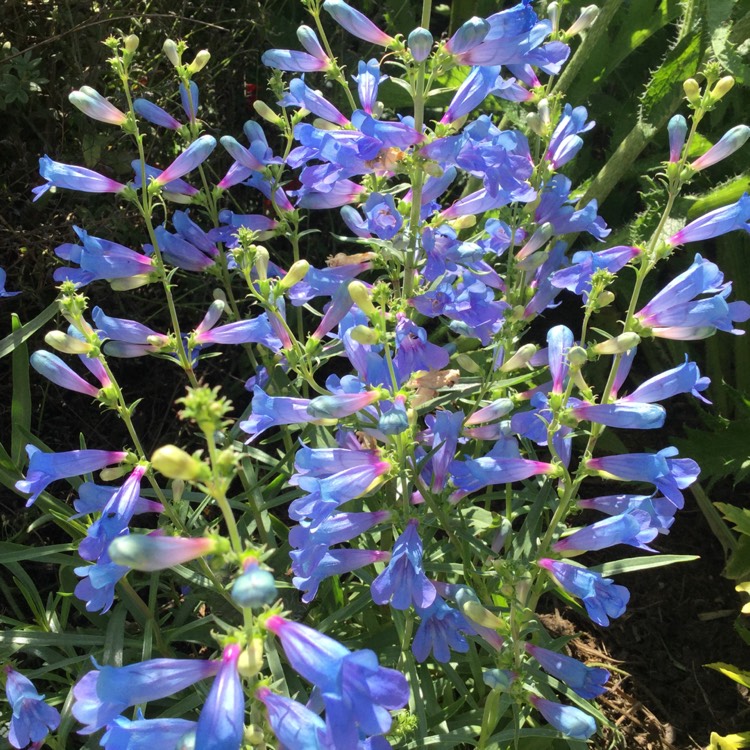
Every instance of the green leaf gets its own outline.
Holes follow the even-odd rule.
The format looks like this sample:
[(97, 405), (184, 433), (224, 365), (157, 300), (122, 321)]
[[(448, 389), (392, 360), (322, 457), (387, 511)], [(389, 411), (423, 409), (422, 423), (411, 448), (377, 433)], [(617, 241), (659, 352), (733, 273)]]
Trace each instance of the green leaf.
[[(30, 431), (32, 408), (29, 378), (29, 357), (28, 348), (25, 341), (14, 348), (12, 356), (12, 381), (13, 385), (11, 409), (11, 458), (17, 466), (22, 462), (26, 442), (22, 430)], [(21, 331), (22, 325), (19, 317), (14, 313), (12, 317), (12, 329), (13, 333)]]
[(750, 688), (750, 671), (740, 669), (732, 665), (721, 662), (714, 662), (716, 663), (705, 664), (704, 666), (719, 672), (732, 680), (745, 687)]
[(677, 563), (690, 562), (701, 559), (695, 555), (660, 555), (651, 557), (631, 558), (609, 562), (599, 566), (595, 566), (590, 569), (601, 573), (603, 576), (610, 576), (625, 573), (629, 573), (671, 565)]
[(18, 330), (11, 333), (0, 341), (0, 358), (1, 358), (11, 353), (44, 325), (53, 318), (58, 311), (58, 307), (57, 302), (53, 302), (43, 311), (29, 322), (25, 324)]
[(748, 580), (750, 577), (750, 536), (742, 536), (739, 540), (736, 548), (729, 559), (723, 574), (730, 579), (739, 581)]

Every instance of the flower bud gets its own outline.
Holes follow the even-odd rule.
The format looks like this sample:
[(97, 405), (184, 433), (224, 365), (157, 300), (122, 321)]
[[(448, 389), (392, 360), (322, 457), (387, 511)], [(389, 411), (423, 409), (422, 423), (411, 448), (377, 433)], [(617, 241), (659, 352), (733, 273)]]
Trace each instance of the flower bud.
[(483, 677), (483, 682), (492, 689), (499, 689), (506, 692), (510, 687), (512, 683), (516, 678), (516, 674), (509, 670), (495, 669), (484, 670)]
[(138, 49), (139, 45), (139, 37), (134, 34), (130, 34), (123, 39), (123, 45), (126, 51), (132, 54)]
[(255, 260), (254, 264), (260, 280), (263, 281), (267, 279), (267, 274), (270, 257), (268, 250), (262, 246), (255, 246)]
[(260, 100), (253, 101), (253, 107), (256, 113), (263, 119), (272, 124), (278, 124), (282, 122), (281, 118), (264, 102)]
[(364, 283), (356, 279), (349, 283), (348, 289), (349, 295), (352, 300), (362, 312), (372, 319), (377, 317), (378, 313), (372, 302), (370, 290), (366, 287)]
[(544, 127), (541, 118), (537, 112), (531, 112), (526, 115), (526, 123), (530, 130), (540, 137), (544, 135)]
[(569, 28), (564, 34), (569, 37), (579, 34), (592, 26), (599, 14), (599, 8), (595, 5), (590, 5), (583, 8), (582, 9), (578, 18)]
[(44, 339), (47, 344), (54, 349), (61, 352), (71, 354), (85, 354), (91, 351), (92, 346), (87, 342), (64, 333), (60, 331), (50, 331), (45, 335)]
[(268, 571), (261, 569), (255, 560), (249, 560), (244, 572), (234, 581), (231, 593), (232, 599), (242, 607), (259, 608), (266, 604), (271, 604), (277, 596), (277, 592), (273, 575)]
[(163, 52), (171, 64), (176, 67), (180, 66), (181, 62), (181, 55), (178, 49), (177, 43), (174, 40), (168, 39), (164, 43), (162, 49)]
[(471, 215), (467, 214), (459, 217), (449, 222), (452, 227), (458, 231), (470, 228), (476, 225), (477, 219), (476, 215)]
[(194, 538), (172, 537), (153, 534), (145, 535), (130, 534), (113, 539), (109, 546), (108, 553), (111, 561), (119, 565), (146, 572), (158, 571), (214, 553), (226, 551), (228, 547), (226, 540), (203, 537)]
[(607, 289), (599, 294), (596, 300), (596, 306), (599, 308), (603, 308), (611, 304), (615, 299), (615, 294)]
[(732, 76), (724, 76), (715, 84), (710, 93), (712, 100), (717, 101), (724, 97), (734, 86), (735, 80)]
[(537, 347), (533, 344), (527, 344), (522, 346), (499, 368), (501, 372), (508, 372), (525, 367), (537, 351)]
[(99, 475), (102, 481), (115, 481), (126, 474), (130, 473), (132, 466), (123, 466), (113, 467), (102, 469)]
[(309, 270), (310, 266), (309, 262), (305, 260), (298, 260), (290, 267), (287, 273), (280, 281), (278, 285), (280, 290), (287, 290), (302, 280), (303, 280)]
[(195, 480), (204, 472), (204, 465), (185, 451), (174, 445), (168, 445), (158, 448), (151, 457), (152, 467), (170, 479)]
[(416, 63), (422, 63), (430, 54), (433, 43), (433, 37), (429, 30), (419, 27), (411, 32), (408, 37), (408, 46)]
[(349, 335), (351, 339), (358, 343), (365, 345), (372, 345), (376, 344), (381, 340), (378, 331), (363, 325), (357, 325), (349, 330)]
[(88, 86), (82, 86), (80, 90), (74, 91), (69, 94), (69, 101), (81, 111), (91, 118), (108, 124), (121, 125), (127, 120), (127, 116), (94, 89)]
[(688, 166), (694, 171), (699, 171), (723, 160), (738, 150), (743, 146), (750, 136), (750, 128), (746, 125), (739, 125), (732, 128), (723, 135), (721, 139), (704, 154)]
[(469, 373), (475, 374), (480, 372), (481, 370), (480, 366), (467, 354), (462, 353), (457, 355), (456, 362), (462, 369)]
[(602, 355), (613, 355), (622, 354), (638, 346), (641, 340), (640, 336), (633, 332), (626, 332), (614, 338), (601, 342), (593, 347), (592, 350), (595, 354)]
[(199, 51), (196, 55), (193, 61), (189, 66), (189, 72), (192, 74), (196, 73), (203, 69), (209, 61), (211, 56), (208, 50), (204, 49)]
[(695, 106), (701, 103), (701, 91), (698, 82), (693, 78), (688, 78), (683, 84), (683, 89), (688, 101)]
[(681, 115), (675, 115), (670, 120), (667, 127), (668, 131), (670, 152), (669, 162), (674, 163), (679, 162), (681, 154), (686, 138), (688, 127), (685, 118)]
[(254, 677), (261, 669), (263, 665), (263, 640), (255, 637), (240, 655), (237, 666), (239, 674), (248, 679)]
[(579, 368), (589, 360), (585, 349), (580, 346), (574, 346), (569, 349), (567, 356), (568, 361), (571, 367)]
[(552, 32), (553, 34), (557, 32), (559, 28), (560, 11), (559, 2), (550, 2), (547, 7), (547, 15), (552, 25)]

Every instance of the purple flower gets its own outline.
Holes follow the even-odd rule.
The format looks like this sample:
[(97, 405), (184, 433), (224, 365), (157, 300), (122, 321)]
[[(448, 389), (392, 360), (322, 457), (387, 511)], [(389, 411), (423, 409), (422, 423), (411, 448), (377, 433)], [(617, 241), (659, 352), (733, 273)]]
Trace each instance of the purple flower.
[(111, 607), (113, 603), (115, 586), (126, 574), (130, 570), (126, 567), (112, 563), (105, 550), (99, 557), (96, 564), (74, 568), (74, 571), (81, 579), (76, 586), (74, 592), (77, 598), (85, 602), (87, 611), (106, 613)]
[(651, 552), (656, 551), (646, 545), (658, 536), (659, 530), (651, 525), (651, 517), (649, 513), (637, 509), (625, 514), (615, 515), (583, 528), (565, 537), (553, 545), (552, 549), (556, 552), (579, 551), (593, 551), (602, 549), (618, 544), (627, 544)]
[(256, 691), (255, 695), (266, 707), (269, 723), (275, 735), (283, 747), (299, 750), (331, 750), (332, 746), (328, 734), (325, 722), (316, 714), (298, 702), (284, 696), (272, 693), (268, 688), (262, 687)]
[[(750, 318), (750, 305), (744, 302), (727, 303), (726, 298), (731, 292), (731, 282), (724, 283), (722, 273), (716, 265), (696, 254), (693, 264), (654, 296), (649, 303), (636, 313), (636, 318), (642, 326), (649, 328), (654, 336), (682, 340), (692, 340), (705, 338), (714, 334), (717, 329), (737, 334), (745, 333), (733, 327), (735, 322), (743, 322)], [(698, 295), (714, 295), (697, 299)], [(746, 197), (750, 209), (750, 196)]]
[(182, 177), (200, 165), (210, 154), (216, 146), (216, 139), (209, 135), (204, 135), (194, 141), (160, 174), (152, 181), (152, 185), (163, 187), (172, 181)]
[(12, 747), (20, 749), (25, 748), (31, 743), (39, 743), (40, 748), (49, 731), (56, 730), (60, 722), (60, 716), (59, 711), (44, 702), (44, 696), (39, 694), (30, 680), (9, 666), (5, 666), (6, 676), (6, 696), (12, 712), (7, 737)]
[(292, 106), (308, 110), (313, 114), (325, 120), (345, 127), (350, 124), (349, 120), (332, 104), (319, 93), (306, 85), (303, 79), (298, 78), (289, 81), (289, 91), (279, 103), (280, 106), (287, 107)]
[(30, 444), (26, 446), (29, 463), (26, 479), (17, 481), (15, 487), (19, 492), (30, 495), (25, 507), (30, 507), (51, 482), (59, 479), (77, 476), (102, 469), (107, 466), (123, 461), (128, 454), (123, 451), (84, 450), (78, 450), (56, 453), (47, 453)]
[[(663, 426), (667, 411), (661, 406), (655, 404), (621, 400), (613, 403), (603, 404), (590, 404), (582, 401), (570, 409), (570, 414), (578, 420), (589, 421), (617, 428), (632, 429), (657, 429)], [(574, 404), (575, 399), (569, 401)]]
[(268, 571), (260, 568), (256, 560), (250, 559), (244, 563), (244, 571), (233, 583), (231, 593), (232, 599), (242, 607), (260, 608), (265, 604), (271, 604), (277, 596), (277, 591), (273, 575)]
[(604, 668), (590, 667), (586, 666), (576, 659), (564, 655), (526, 642), (525, 647), (527, 652), (533, 656), (547, 673), (558, 679), (570, 687), (583, 698), (592, 700), (606, 691), (605, 683), (610, 679), (610, 672)]
[(610, 515), (618, 515), (638, 510), (648, 513), (650, 517), (650, 524), (662, 534), (666, 534), (673, 523), (675, 513), (677, 509), (675, 505), (667, 499), (660, 497), (633, 495), (623, 495), (604, 496), (577, 501), (580, 507), (591, 509)]
[(126, 566), (132, 569), (149, 572), (166, 569), (213, 553), (217, 550), (218, 541), (214, 538), (200, 537), (192, 538), (163, 536), (156, 533), (145, 535), (129, 535), (119, 536), (110, 543), (108, 551), (111, 560), (116, 564)]
[(119, 193), (125, 189), (126, 185), (104, 176), (94, 171), (82, 167), (56, 162), (46, 155), (39, 160), (39, 167), (40, 175), (46, 180), (46, 184), (31, 189), (35, 196), (34, 201), (38, 199), (51, 188), (61, 188), (93, 193)]
[(182, 738), (190, 732), (195, 730), (196, 722), (177, 718), (147, 719), (141, 718), (131, 721), (122, 716), (118, 716), (112, 722), (107, 725), (107, 729), (100, 741), (100, 745), (106, 750), (140, 750), (152, 747), (177, 748)]
[(669, 163), (676, 163), (680, 161), (682, 149), (685, 142), (688, 129), (687, 123), (685, 119), (682, 115), (675, 115), (670, 119), (667, 127), (668, 131), (670, 152)]
[(641, 252), (640, 248), (629, 246), (617, 246), (605, 250), (596, 252), (588, 251), (581, 251), (574, 254), (572, 260), (573, 265), (557, 271), (551, 276), (550, 281), (555, 287), (568, 290), (583, 297), (586, 302), (591, 290), (593, 274), (600, 270), (605, 270), (611, 273), (616, 273)]
[(617, 585), (611, 579), (603, 578), (600, 574), (582, 567), (559, 561), (544, 558), (538, 561), (539, 566), (551, 572), (563, 588), (572, 595), (581, 598), (590, 618), (598, 625), (607, 626), (610, 620), (621, 616), (624, 612), (630, 597), (629, 591), (625, 587)]
[(611, 231), (602, 218), (597, 215), (598, 205), (597, 201), (593, 200), (577, 211), (572, 204), (576, 201), (570, 200), (571, 181), (564, 175), (556, 174), (544, 186), (539, 203), (535, 211), (535, 221), (540, 225), (547, 222), (552, 224), (557, 235), (586, 231), (598, 239), (603, 240)]
[(378, 401), (381, 397), (380, 391), (376, 390), (357, 393), (342, 393), (317, 397), (311, 400), (306, 409), (307, 414), (317, 419), (340, 419), (351, 415)]
[(381, 30), (363, 14), (350, 6), (342, 0), (325, 0), (322, 6), (344, 29), (358, 38), (376, 45), (387, 47), (395, 40)]
[(74, 701), (72, 712), (75, 718), (85, 726), (79, 734), (90, 734), (109, 724), (128, 707), (170, 696), (202, 679), (216, 675), (223, 662), (191, 659), (165, 659), (150, 660), (122, 667), (100, 666), (94, 661), (95, 669), (83, 676), (73, 688)]
[(409, 49), (415, 62), (420, 63), (427, 59), (431, 52), (434, 40), (432, 35), (429, 30), (422, 27), (417, 27), (409, 33), (407, 41)]
[(586, 740), (596, 732), (596, 723), (593, 717), (587, 714), (580, 709), (573, 706), (568, 706), (544, 699), (534, 695), (530, 695), (529, 700), (550, 724), (567, 736), (577, 739)]
[(474, 48), (482, 42), (490, 31), (490, 23), (486, 20), (475, 16), (462, 24), (462, 25), (445, 44), (445, 49), (449, 52), (456, 55), (467, 51)]
[(451, 123), (466, 115), (479, 106), (492, 91), (496, 84), (499, 73), (499, 66), (477, 66), (472, 68), (469, 74), (458, 88), (448, 108), (441, 119), (441, 123)]
[(467, 633), (474, 633), (472, 628), (461, 613), (449, 606), (440, 596), (436, 596), (431, 605), (424, 609), (416, 607), (421, 620), (412, 644), (412, 651), (416, 660), (420, 662), (424, 662), (432, 651), (435, 660), (441, 663), (449, 663), (451, 649), (459, 653), (467, 653), (469, 646), (461, 631)]
[(261, 61), (265, 66), (285, 71), (296, 72), (311, 72), (327, 70), (330, 68), (330, 60), (316, 57), (305, 52), (281, 49), (272, 49), (265, 51), (261, 57)]
[(678, 452), (676, 448), (668, 447), (655, 454), (640, 453), (609, 456), (596, 459), (591, 459), (586, 462), (586, 468), (599, 473), (605, 477), (633, 481), (645, 481), (653, 484), (678, 508), (683, 508), (684, 498), (681, 491), (694, 482), (701, 470), (693, 459), (672, 459)]
[(631, 393), (621, 398), (620, 403), (632, 401), (650, 403), (663, 400), (678, 394), (690, 392), (694, 396), (705, 402), (710, 403), (699, 393), (709, 386), (711, 380), (707, 377), (701, 377), (697, 364), (693, 362), (687, 362), (687, 354), (685, 363), (651, 378), (640, 385)]
[(746, 125), (739, 125), (732, 128), (723, 135), (720, 140), (705, 153), (689, 165), (692, 170), (699, 171), (713, 165), (726, 158), (741, 148), (750, 136), (750, 128)]
[(574, 108), (569, 104), (565, 104), (563, 113), (551, 137), (549, 146), (545, 155), (545, 159), (550, 162), (551, 166), (556, 170), (574, 157), (583, 146), (583, 141), (578, 134), (589, 131), (596, 124), (592, 121), (586, 122), (587, 114), (586, 108), (581, 106)]
[(197, 122), (197, 112), (199, 105), (199, 90), (197, 85), (194, 81), (190, 81), (187, 88), (184, 83), (180, 83), (179, 90), (182, 107), (191, 123)]
[(5, 287), (7, 276), (6, 271), (2, 268), (0, 268), (0, 298), (8, 297), (12, 297), (17, 295), (21, 293), (20, 291), (10, 292), (6, 291)]
[(370, 194), (363, 207), (364, 212), (367, 218), (367, 230), (382, 240), (390, 240), (400, 231), (403, 224), (402, 216), (397, 209), (392, 195), (374, 192)]
[[(38, 372), (52, 382), (61, 387), (96, 398), (100, 389), (90, 384), (76, 373), (61, 359), (56, 355), (48, 351), (40, 350), (33, 353), (29, 360), (30, 365)], [(103, 382), (102, 387), (106, 387)]]
[(239, 425), (240, 429), (249, 434), (248, 442), (255, 439), (263, 432), (272, 427), (281, 425), (314, 422), (319, 420), (307, 413), (307, 408), (310, 403), (309, 399), (269, 396), (261, 387), (256, 385), (253, 389), (253, 398), (251, 404), (251, 413), (247, 420), (242, 421)]
[(574, 343), (574, 337), (572, 331), (565, 326), (559, 325), (549, 329), (547, 336), (549, 366), (552, 377), (552, 393), (558, 394), (562, 393), (569, 366), (567, 360), (568, 352)]
[(750, 196), (746, 192), (737, 202), (709, 212), (687, 225), (667, 239), (667, 244), (673, 247), (682, 244), (713, 238), (735, 230), (742, 229), (750, 233)]
[(153, 124), (173, 130), (179, 130), (182, 126), (182, 124), (159, 106), (149, 100), (142, 98), (136, 98), (133, 103), (133, 107), (136, 113)]
[(242, 743), (244, 732), (244, 717), (245, 701), (237, 666), (241, 651), (240, 646), (235, 643), (225, 646), (222, 656), (221, 665), (200, 714), (197, 725), (195, 739), (195, 747), (204, 750), (239, 750)]
[(389, 603), (394, 609), (405, 610), (412, 605), (423, 609), (429, 607), (435, 599), (436, 593), (435, 588), (425, 575), (422, 563), (422, 543), (417, 531), (418, 521), (414, 518), (408, 522), (407, 527), (395, 542), (390, 562), (371, 584), (371, 592), (374, 603), (381, 605)]
[(278, 616), (271, 616), (264, 625), (280, 639), (287, 659), (294, 670), (320, 690), (326, 710), (326, 721), (334, 750), (345, 750), (356, 746), (362, 736), (384, 735), (390, 730), (392, 720), (389, 711), (403, 707), (409, 699), (409, 687), (403, 675), (395, 670), (380, 667), (374, 652), (367, 650), (351, 652), (341, 644), (311, 628), (290, 621)]

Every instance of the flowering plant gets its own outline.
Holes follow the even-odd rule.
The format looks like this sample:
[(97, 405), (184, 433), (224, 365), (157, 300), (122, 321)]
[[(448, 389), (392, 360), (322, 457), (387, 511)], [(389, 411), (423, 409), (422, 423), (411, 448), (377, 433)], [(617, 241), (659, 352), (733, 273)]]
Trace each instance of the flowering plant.
[[(647, 555), (595, 565), (578, 556), (622, 544), (654, 553), (700, 470), (669, 446), (655, 452), (603, 453), (600, 439), (606, 428), (647, 431), (664, 425), (664, 400), (686, 392), (702, 399), (709, 382), (689, 360), (635, 385), (628, 375), (645, 339), (693, 340), (728, 331), (750, 318), (750, 304), (735, 300), (717, 265), (700, 256), (647, 301), (642, 298), (646, 277), (681, 247), (749, 226), (750, 198), (746, 195), (673, 231), (669, 219), (684, 183), (745, 143), (750, 128), (738, 125), (701, 157), (692, 159), (699, 123), (733, 85), (714, 65), (684, 86), (693, 117), (673, 116), (662, 174), (666, 204), (647, 241), (612, 245), (596, 200), (582, 200), (562, 169), (577, 156), (594, 125), (585, 107), (567, 104), (553, 86), (570, 55), (569, 41), (596, 22), (591, 6), (565, 31), (554, 3), (542, 19), (528, 0), (484, 18), (470, 18), (447, 39), (434, 42), (426, 0), (418, 29), (392, 36), (343, 0), (305, 0), (313, 24), (297, 30), (301, 49), (264, 52), (273, 102), (258, 102), (242, 138), (220, 137), (230, 165), (218, 181), (207, 167), (218, 145), (201, 118), (198, 78), (210, 55), (202, 50), (188, 64), (185, 43), (168, 40), (162, 50), (177, 75), (182, 112), (133, 95), (131, 75), (140, 40), (133, 35), (107, 41), (121, 89), (114, 103), (87, 86), (72, 93), (70, 101), (92, 119), (121, 129), (134, 145), (133, 173), (118, 179), (42, 156), (35, 200), (57, 189), (112, 194), (145, 228), (140, 250), (74, 227), (77, 241), (57, 246), (60, 310), (69, 327), (46, 335), (48, 347), (76, 357), (100, 387), (47, 349), (34, 353), (30, 363), (43, 376), (115, 413), (128, 435), (127, 444), (56, 452), (28, 444), (29, 469), (14, 486), (28, 501), (60, 513), (77, 546), (75, 595), (81, 616), (108, 615), (118, 639), (129, 613), (143, 643), (141, 662), (116, 665), (107, 652), (91, 666), (78, 657), (69, 713), (108, 750), (163, 742), (168, 747), (233, 750), (246, 746), (333, 750), (441, 746), (502, 747), (532, 739), (583, 741), (610, 726), (595, 700), (607, 689), (609, 670), (573, 659), (537, 615), (542, 597), (557, 596), (602, 627), (625, 613), (630, 591), (611, 576), (690, 558)], [(180, 368), (187, 390), (178, 401), (194, 442), (152, 445), (134, 426), (136, 408), (117, 379), (117, 358), (151, 357), (154, 368)], [(149, 284), (162, 288), (169, 330), (109, 314), (86, 297), (100, 282), (134, 298)], [(359, 61), (351, 83), (328, 38), (331, 22), (376, 48), (379, 56)], [(23, 730), (34, 742), (58, 721), (39, 707), (40, 696), (9, 677), (9, 687), (29, 704)], [(617, 329), (602, 331), (597, 316), (615, 301), (612, 284), (623, 268), (636, 276)], [(339, 251), (323, 266), (314, 210), (340, 213)], [(248, 382), (230, 401), (231, 385), (207, 369), (217, 346), (231, 352)], [(72, 516), (49, 495), (50, 483), (96, 472), (103, 483), (80, 482)], [(180, 283), (195, 274), (214, 291), (202, 317), (180, 301)], [(153, 127), (174, 132), (179, 154), (152, 163), (147, 143)], [(388, 80), (409, 94), (410, 112), (391, 112), (378, 97)], [(578, 298), (582, 316), (573, 327), (556, 321), (554, 309), (564, 292)], [(528, 115), (519, 129), (482, 112), (487, 101)], [(448, 72), (461, 78), (446, 108), (431, 105)], [(198, 683), (192, 698), (171, 707), (162, 701)], [(632, 482), (647, 486), (652, 494), (633, 494)], [(243, 200), (261, 208), (241, 214)], [(123, 712), (148, 703), (130, 719)], [(329, 81), (330, 94), (312, 87)]]

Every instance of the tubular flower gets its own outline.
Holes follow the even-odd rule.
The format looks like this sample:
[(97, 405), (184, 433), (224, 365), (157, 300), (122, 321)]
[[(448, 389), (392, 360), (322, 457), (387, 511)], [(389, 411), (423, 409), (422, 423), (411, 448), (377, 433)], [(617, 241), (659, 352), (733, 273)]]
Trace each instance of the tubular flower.
[(222, 665), (222, 661), (213, 661), (186, 659), (154, 659), (122, 667), (99, 666), (94, 660), (95, 669), (83, 676), (73, 688), (74, 701), (72, 712), (76, 719), (85, 725), (80, 734), (90, 734), (109, 724), (128, 707), (169, 696), (205, 678), (216, 675)]
[(125, 185), (86, 168), (53, 161), (49, 156), (40, 157), (40, 175), (46, 180), (46, 184), (31, 189), (35, 196), (34, 201), (38, 200), (42, 195), (52, 188), (60, 188), (92, 193), (119, 193), (125, 189)]
[(108, 124), (121, 125), (127, 120), (127, 116), (94, 89), (88, 86), (83, 86), (79, 90), (71, 92), (68, 97), (70, 102), (85, 114), (94, 119)]
[(379, 28), (363, 14), (350, 6), (342, 0), (325, 0), (322, 6), (334, 19), (338, 23), (351, 34), (370, 43), (385, 47), (390, 46), (394, 39)]
[(603, 668), (589, 667), (583, 664), (578, 660), (544, 648), (527, 643), (525, 647), (527, 652), (536, 659), (545, 671), (563, 682), (584, 698), (591, 700), (606, 691), (606, 683), (609, 679), (610, 675), (609, 671)]
[(145, 719), (141, 718), (131, 721), (122, 716), (118, 716), (112, 722), (107, 725), (107, 730), (102, 737), (100, 743), (104, 750), (138, 750), (151, 747), (178, 748), (181, 739), (190, 732), (195, 730), (196, 722), (177, 718)]
[(596, 723), (593, 717), (587, 714), (580, 709), (573, 706), (568, 706), (544, 699), (538, 696), (530, 695), (529, 700), (540, 712), (549, 723), (564, 734), (572, 738), (584, 740), (592, 736), (596, 731)]
[(594, 551), (618, 544), (626, 544), (652, 552), (656, 551), (646, 545), (659, 534), (658, 528), (654, 528), (651, 523), (651, 517), (647, 512), (636, 510), (629, 513), (616, 515), (583, 528), (565, 537), (553, 545), (553, 550), (557, 552), (572, 551)]
[(268, 688), (263, 687), (257, 690), (255, 695), (266, 707), (269, 723), (275, 735), (283, 747), (292, 748), (296, 750), (330, 750), (331, 746), (325, 722), (318, 715), (298, 702), (284, 696), (272, 693)]
[(58, 728), (60, 721), (59, 711), (44, 702), (44, 696), (39, 694), (31, 681), (9, 666), (5, 666), (6, 678), (6, 696), (12, 712), (7, 737), (12, 746), (19, 749), (26, 748), (30, 743), (41, 744), (49, 732)]
[(237, 666), (241, 650), (239, 644), (229, 644), (224, 650), (220, 667), (199, 717), (195, 737), (195, 747), (201, 750), (240, 750), (244, 733), (244, 715), (245, 701)]
[(388, 603), (395, 609), (407, 610), (413, 602), (415, 607), (425, 609), (434, 601), (436, 594), (435, 588), (425, 575), (422, 565), (422, 544), (417, 531), (418, 520), (413, 519), (408, 522), (406, 529), (395, 542), (391, 559), (385, 570), (378, 575), (371, 585), (372, 598), (375, 603), (381, 605)]

